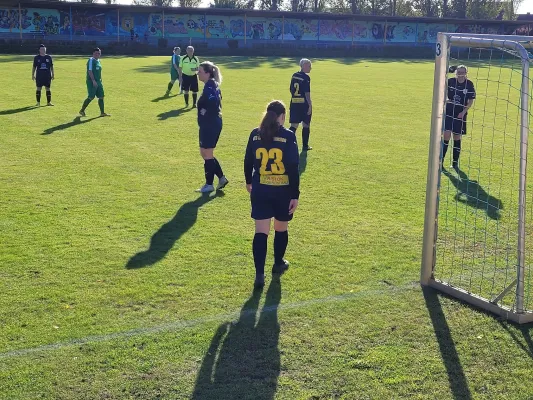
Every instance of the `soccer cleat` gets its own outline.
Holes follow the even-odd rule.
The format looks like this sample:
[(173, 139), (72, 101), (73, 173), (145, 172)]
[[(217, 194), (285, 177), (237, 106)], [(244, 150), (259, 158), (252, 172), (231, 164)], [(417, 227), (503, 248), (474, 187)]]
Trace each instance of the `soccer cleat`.
[(170, 95), (170, 91), (167, 90), (165, 93), (165, 97), (166, 95), (167, 97)]
[(210, 185), (206, 184), (200, 188), (196, 190), (196, 192), (205, 193), (209, 193), (214, 191), (215, 190), (213, 185)]
[(307, 151), (312, 150), (312, 147), (308, 145), (303, 147), (303, 151)]
[(256, 275), (254, 283), (254, 289), (258, 290), (263, 288), (265, 284), (265, 278), (264, 274), (260, 274), (262, 275)]
[(79, 111), (80, 116), (85, 117), (86, 115), (84, 111), (82, 110)]
[(46, 104), (48, 105), (46, 106), (54, 106), (54, 104), (50, 102)]
[(289, 267), (289, 262), (286, 260), (282, 260), (282, 263), (278, 264), (275, 263), (272, 268), (272, 274), (277, 274), (282, 275)]
[(224, 176), (222, 176), (219, 180), (219, 182), (217, 186), (217, 190), (221, 190), (222, 189), (229, 183), (228, 179)]
[(37, 102), (35, 106), (36, 107), (40, 107), (40, 102)]
[(112, 115), (107, 113), (103, 112), (105, 113), (101, 113), (100, 116), (101, 117), (109, 117)]

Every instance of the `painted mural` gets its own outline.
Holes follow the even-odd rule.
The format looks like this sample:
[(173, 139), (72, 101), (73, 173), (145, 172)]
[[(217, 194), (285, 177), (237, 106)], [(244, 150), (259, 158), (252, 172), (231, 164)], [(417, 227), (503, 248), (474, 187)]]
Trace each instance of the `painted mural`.
[(320, 20), (320, 37), (322, 40), (335, 41), (352, 41), (352, 37), (353, 25), (352, 21), (348, 20)]
[(119, 34), (122, 36), (130, 36), (133, 30), (133, 34), (143, 38), (147, 35), (152, 35), (152, 34), (149, 28), (149, 15), (144, 13), (118, 13), (115, 11), (106, 14), (106, 34), (111, 35), (115, 35)]
[(318, 40), (318, 20), (302, 19), (292, 19), (284, 18), (284, 40)]
[(204, 36), (205, 19), (204, 15), (182, 14), (184, 15), (176, 14), (164, 14), (164, 31), (165, 37), (176, 37), (199, 38), (203, 38)]
[(106, 23), (105, 18), (105, 14), (95, 10), (88, 10), (72, 9), (72, 29), (74, 35), (88, 35), (101, 36), (106, 35), (106, 31), (105, 26)]
[(59, 34), (60, 30), (60, 15), (58, 10), (25, 8), (22, 8), (20, 14), (18, 9), (0, 9), (0, 32), (20, 32), (22, 27), (22, 33), (40, 33), (48, 35), (52, 35)]
[(437, 37), (438, 32), (447, 32), (447, 24), (433, 24), (419, 23), (417, 29), (418, 29), (417, 38), (417, 43), (436, 43)]
[(215, 39), (218, 38), (222, 39), (227, 38), (231, 38), (231, 31), (230, 27), (231, 25), (230, 18), (226, 16), (206, 16), (205, 25), (205, 34), (206, 38), (211, 38)]

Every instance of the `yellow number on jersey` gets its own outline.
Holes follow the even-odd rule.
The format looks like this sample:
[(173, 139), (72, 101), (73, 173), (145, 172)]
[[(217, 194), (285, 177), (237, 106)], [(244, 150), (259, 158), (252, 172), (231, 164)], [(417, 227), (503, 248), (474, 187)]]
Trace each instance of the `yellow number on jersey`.
[[(260, 175), (269, 175), (273, 174), (278, 175), (285, 173), (285, 167), (283, 161), (283, 154), (282, 150), (277, 148), (273, 148), (268, 151), (264, 148), (258, 148), (256, 151), (256, 158), (261, 160)], [(269, 160), (274, 161), (271, 165), (270, 170), (267, 169)]]
[(299, 91), (299, 84), (300, 83), (296, 82), (294, 84), (295, 89), (294, 96), (298, 96), (297, 97), (301, 96), (300, 92)]

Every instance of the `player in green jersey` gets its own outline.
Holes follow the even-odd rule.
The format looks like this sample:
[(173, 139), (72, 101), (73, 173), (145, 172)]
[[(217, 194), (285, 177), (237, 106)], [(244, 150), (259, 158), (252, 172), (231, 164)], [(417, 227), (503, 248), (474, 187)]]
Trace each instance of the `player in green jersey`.
[(101, 52), (100, 48), (93, 48), (93, 56), (87, 61), (87, 73), (86, 80), (88, 95), (87, 99), (85, 100), (79, 113), (81, 116), (85, 116), (85, 110), (91, 101), (96, 97), (98, 98), (98, 104), (101, 112), (100, 116), (104, 117), (111, 115), (104, 112), (104, 89), (101, 76), (102, 67), (100, 62)]

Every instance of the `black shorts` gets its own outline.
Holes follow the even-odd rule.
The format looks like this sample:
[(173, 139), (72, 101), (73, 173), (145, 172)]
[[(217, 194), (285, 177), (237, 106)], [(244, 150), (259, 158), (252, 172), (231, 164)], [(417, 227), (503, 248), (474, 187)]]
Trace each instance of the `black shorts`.
[(446, 106), (445, 127), (445, 131), (451, 131), (455, 134), (460, 135), (466, 135), (467, 127), (466, 121), (467, 115), (466, 115), (461, 119), (457, 118), (458, 114), (462, 112), (464, 108), (459, 105), (455, 105), (451, 103), (447, 103)]
[(309, 125), (311, 121), (312, 115), (308, 115), (309, 105), (305, 103), (291, 103), (290, 108), (290, 116), (289, 121), (292, 125), (292, 123), (299, 123), (303, 122), (307, 125)]
[(183, 74), (182, 75), (182, 83), (181, 90), (186, 91), (198, 92), (198, 79), (197, 75), (193, 75), (191, 76)]
[(50, 87), (51, 85), (51, 77), (50, 75), (46, 76), (39, 76), (37, 73), (36, 80), (36, 86), (39, 87)]
[(254, 185), (261, 185), (257, 183), (252, 184), (251, 203), (252, 208), (251, 217), (256, 220), (260, 220), (274, 218), (279, 221), (292, 221), (293, 215), (288, 212), (291, 199), (288, 190), (276, 190), (281, 188), (275, 188), (271, 191), (266, 188), (254, 189)]
[(200, 127), (199, 132), (199, 144), (200, 148), (208, 149), (211, 148), (216, 148), (221, 132), (222, 128), (222, 121), (213, 121), (213, 123), (208, 126)]

